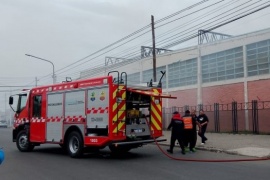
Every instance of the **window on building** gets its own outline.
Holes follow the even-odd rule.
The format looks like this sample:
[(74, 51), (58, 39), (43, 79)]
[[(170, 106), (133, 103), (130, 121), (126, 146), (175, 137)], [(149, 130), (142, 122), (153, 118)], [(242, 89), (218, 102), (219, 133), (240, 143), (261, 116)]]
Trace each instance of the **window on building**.
[(247, 61), (247, 75), (249, 76), (253, 76), (265, 74), (269, 74), (270, 72), (270, 40), (266, 40), (262, 41), (250, 44), (246, 46), (247, 52), (246, 51)]
[(219, 81), (240, 78), (244, 77), (243, 66), (243, 46), (231, 49), (204, 56), (203, 55), (201, 59), (202, 61), (202, 83)]
[(138, 73), (128, 74), (127, 77), (128, 82), (126, 83), (131, 84), (139, 84), (140, 82), (140, 72), (136, 72)]
[(171, 88), (183, 86), (192, 85), (197, 83), (197, 59), (195, 58), (193, 59), (191, 59), (183, 61), (179, 61), (168, 65), (168, 78), (169, 82), (168, 83), (168, 87)]

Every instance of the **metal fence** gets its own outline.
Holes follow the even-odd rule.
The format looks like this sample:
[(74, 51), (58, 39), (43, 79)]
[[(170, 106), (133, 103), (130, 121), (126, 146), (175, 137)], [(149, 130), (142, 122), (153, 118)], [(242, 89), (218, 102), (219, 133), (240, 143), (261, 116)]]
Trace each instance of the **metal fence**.
[(223, 132), (242, 133), (242, 132), (258, 134), (270, 134), (270, 101), (260, 101), (255, 100), (245, 103), (239, 103), (235, 101), (228, 104), (223, 104), (215, 103), (211, 105), (206, 105), (200, 104), (196, 106), (173, 107), (169, 108), (163, 108), (163, 128), (165, 129), (168, 125), (171, 119), (173, 111), (178, 111), (182, 116), (186, 110), (196, 110), (197, 114), (202, 108), (209, 119), (209, 123), (207, 129), (208, 131), (217, 132)]

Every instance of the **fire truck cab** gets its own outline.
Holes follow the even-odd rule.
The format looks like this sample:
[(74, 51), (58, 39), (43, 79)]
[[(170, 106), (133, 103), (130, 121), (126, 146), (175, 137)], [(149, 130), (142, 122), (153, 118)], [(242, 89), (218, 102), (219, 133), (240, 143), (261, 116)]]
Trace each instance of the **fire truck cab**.
[(116, 71), (112, 71), (106, 76), (56, 84), (31, 88), (33, 89), (25, 90), (18, 94), (9, 97), (9, 103), (14, 112), (13, 142), (16, 142), (17, 147), (20, 151), (25, 152), (32, 151), (34, 147), (46, 143), (57, 144), (66, 149), (70, 156), (76, 158), (82, 156), (85, 149), (101, 149), (107, 146), (115, 153), (126, 152), (130, 150), (155, 141), (164, 141), (167, 139), (161, 139), (162, 133), (162, 98), (175, 98), (162, 93), (161, 86), (153, 87), (151, 84), (147, 86), (127, 86), (127, 74), (124, 72), (120, 74)]

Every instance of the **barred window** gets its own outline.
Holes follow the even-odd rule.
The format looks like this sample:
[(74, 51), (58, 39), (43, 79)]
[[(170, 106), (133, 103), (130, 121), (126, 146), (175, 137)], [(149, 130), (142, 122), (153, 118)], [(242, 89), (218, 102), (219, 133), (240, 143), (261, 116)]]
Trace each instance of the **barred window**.
[(220, 81), (239, 78), (244, 77), (243, 66), (243, 46), (227, 50), (204, 56), (203, 55), (201, 59), (202, 61), (202, 82), (204, 83), (209, 82)]
[(140, 82), (140, 72), (136, 72), (138, 73), (128, 74), (127, 77), (127, 81), (128, 79), (127, 83), (130, 84), (139, 84)]
[(195, 58), (193, 59), (191, 59), (183, 61), (179, 61), (168, 65), (168, 81), (169, 79), (168, 86), (170, 88), (184, 86), (196, 84), (197, 82), (197, 59)]
[(247, 52), (246, 51), (247, 59), (247, 75), (249, 76), (253, 76), (265, 74), (269, 74), (270, 72), (270, 40), (266, 40), (262, 41), (250, 44), (246, 46)]

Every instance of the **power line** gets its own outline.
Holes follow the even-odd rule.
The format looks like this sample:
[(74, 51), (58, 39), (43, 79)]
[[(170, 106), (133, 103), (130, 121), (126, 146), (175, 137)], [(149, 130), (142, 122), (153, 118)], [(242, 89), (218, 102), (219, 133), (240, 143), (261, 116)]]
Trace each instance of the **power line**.
[[(178, 11), (174, 13), (159, 20), (155, 21), (155, 24), (157, 24), (161, 22), (177, 15), (181, 13), (191, 9), (208, 1), (210, 0), (204, 0), (202, 1), (201, 1), (190, 6), (182, 10)], [(221, 0), (223, 1), (225, 0)]]
[[(181, 25), (182, 26), (179, 26), (162, 34), (157, 36), (156, 39), (160, 39), (160, 38), (165, 36), (170, 33), (178, 29), (182, 28), (187, 25), (191, 24), (191, 23), (196, 21), (198, 19), (202, 19), (202, 16), (205, 18), (205, 16), (211, 14), (211, 13), (219, 10), (220, 9), (232, 4), (231, 2), (236, 1), (238, 0), (233, 0), (227, 3), (222, 6), (218, 7), (215, 9), (204, 14), (203, 15), (198, 17), (194, 19), (193, 20)], [(119, 56), (120, 54), (120, 57), (125, 57), (123, 58), (128, 57), (138, 55), (137, 51), (130, 53), (126, 55), (122, 56), (123, 52), (126, 52), (127, 50), (123, 51), (122, 52), (117, 54), (118, 55), (111, 55), (114, 56)], [(128, 51), (133, 50), (134, 50), (134, 48), (140, 46), (140, 43), (139, 45), (133, 46), (133, 48), (129, 48)], [(149, 39), (151, 40), (144, 41), (143, 44), (148, 43), (149, 43), (153, 40)], [(159, 44), (158, 42), (157, 45)], [(151, 46), (150, 44), (149, 46)]]
[[(222, 15), (224, 15), (224, 16), (217, 19), (213, 19), (212, 21), (207, 23), (206, 25), (209, 25), (213, 23), (213, 22), (217, 22), (217, 21), (222, 19), (226, 17), (227, 19), (223, 21), (220, 23), (225, 22), (227, 22), (228, 19), (231, 19), (236, 17), (244, 13), (244, 12), (243, 12), (232, 17), (228, 18), (228, 16), (233, 14), (237, 12), (239, 12), (239, 10), (241, 10), (245, 9), (251, 5), (249, 5), (245, 7), (237, 10), (235, 12), (228, 14), (224, 14), (232, 10), (233, 10), (235, 9), (231, 9), (214, 17), (214, 18), (218, 17)], [(177, 45), (177, 41), (175, 41), (169, 45), (164, 46), (161, 48), (169, 48), (174, 46)], [(180, 36), (175, 37), (176, 35), (180, 34), (180, 33), (179, 33), (175, 35), (170, 37), (170, 38), (174, 37), (175, 38), (173, 39), (181, 37), (183, 34)], [(264, 3), (259, 5), (255, 7), (250, 8), (252, 9), (256, 8), (264, 4), (266, 3)], [(202, 25), (202, 23), (201, 23), (197, 25), (192, 27), (192, 28), (197, 27)], [(160, 44), (163, 44), (170, 41), (171, 40), (168, 40), (163, 43)], [(206, 29), (211, 29), (212, 27), (210, 28), (203, 28)], [(207, 20), (203, 22), (203, 23), (207, 22)], [(183, 40), (178, 41), (181, 43), (182, 41)], [(186, 31), (182, 31), (181, 33), (185, 32)], [(244, 11), (246, 12), (250, 10), (250, 9), (246, 11)], [(215, 27), (216, 27), (216, 25), (212, 26)], [(259, 2), (258, 0), (256, 3)], [(248, 13), (246, 16), (249, 15)], [(239, 7), (242, 5), (238, 6)], [(253, 4), (255, 4), (254, 2)], [(215, 23), (217, 24), (219, 23)], [(195, 37), (197, 37), (196, 35)]]
[[(248, 12), (247, 11), (251, 10), (250, 9), (246, 11), (244, 11), (248, 13), (245, 13), (243, 16), (242, 14), (245, 12), (243, 12), (240, 14), (238, 14), (235, 16), (227, 19), (227, 20), (224, 21), (214, 26), (211, 26), (207, 29), (210, 31), (216, 29), (225, 25), (233, 22), (240, 19), (252, 14), (259, 11), (264, 9), (270, 6), (270, 4), (266, 5), (255, 10), (250, 12)], [(184, 40), (183, 38), (182, 41), (185, 41), (187, 39), (191, 39), (197, 37), (198, 35), (199, 34), (195, 33), (192, 35), (187, 36)], [(118, 65), (120, 66), (114, 66), (114, 68), (112, 68), (112, 70), (117, 68), (124, 65), (123, 64), (122, 62), (121, 64)], [(255, 7), (255, 8), (256, 8), (264, 4), (267, 4), (265, 3), (261, 4), (260, 5)], [(179, 43), (179, 41), (177, 41), (177, 44), (172, 44), (174, 45), (180, 44)], [(171, 47), (173, 45), (171, 44), (170, 44)], [(254, 9), (254, 7), (252, 8), (251, 9)], [(240, 17), (235, 17), (238, 16)], [(240, 16), (238, 15), (242, 15)], [(130, 63), (132, 63), (131, 61)]]
[[(139, 33), (150, 27), (150, 25), (148, 25), (144, 27), (119, 40), (97, 51), (75, 62), (67, 66), (56, 71), (59, 75), (59, 71), (61, 71), (67, 68), (69, 68), (70, 69), (63, 71), (65, 72), (74, 68), (70, 68), (70, 66), (74, 65), (98, 53), (103, 51), (104, 50), (117, 44), (118, 43), (127, 39), (138, 33)], [(163, 18), (157, 21), (157, 23), (161, 22), (179, 14), (187, 10), (191, 9), (208, 1), (210, 0), (203, 0), (184, 9)], [(99, 57), (104, 54), (111, 51), (111, 50), (115, 49), (121, 46), (118, 46), (106, 52), (101, 54), (102, 55), (96, 56), (96, 57), (89, 60), (88, 61), (95, 59), (97, 57)], [(39, 79), (43, 79), (51, 75), (48, 75), (41, 78)], [(75, 67), (78, 67), (80, 65), (85, 64), (83, 63), (80, 64)], [(135, 39), (137, 38), (132, 38)], [(127, 41), (129, 42), (131, 41)], [(126, 43), (123, 44), (126, 44), (127, 42)]]
[[(64, 69), (69, 68), (73, 65), (86, 59), (100, 52), (117, 44), (143, 31), (149, 28), (150, 27), (150, 23), (149, 25), (145, 26), (142, 28), (126, 36), (115, 42), (110, 44), (103, 48), (77, 61), (67, 66), (56, 71), (57, 72), (58, 72)], [(193, 8), (206, 2), (210, 0), (204, 0), (195, 4), (184, 9), (163, 18), (157, 21), (156, 23), (158, 23), (168, 19), (181, 13), (188, 10)], [(91, 60), (93, 60), (92, 58)]]
[[(151, 31), (147, 31), (147, 29), (151, 26), (149, 25), (147, 25), (131, 34), (101, 49), (67, 66), (58, 70), (60, 73), (58, 74), (62, 74), (72, 69), (73, 71), (76, 69), (73, 69), (80, 66), (95, 59), (124, 45), (125, 45), (133, 40), (134, 40)], [(175, 13), (174, 13), (170, 15), (155, 22), (158, 23), (159, 23), (171, 18), (172, 17), (173, 17), (177, 14)], [(173, 45), (171, 44), (176, 42), (177, 41), (172, 42), (174, 40), (170, 40), (169, 42), (168, 38), (166, 42), (163, 41), (165, 40), (158, 42), (164, 42), (165, 46), (168, 45)], [(213, 25), (207, 28), (211, 28), (222, 24), (224, 21), (220, 22)], [(130, 55), (135, 55), (140, 53), (133, 52), (125, 55), (123, 56), (127, 57)], [(196, 34), (190, 34), (183, 38), (187, 39), (190, 38)], [(126, 41), (137, 34), (143, 34), (133, 38), (132, 40)], [(208, 0), (207, 0), (197, 3), (197, 5), (201, 5), (203, 3), (207, 2)], [(85, 60), (94, 55), (96, 56), (90, 59), (85, 62), (82, 61)], [(167, 25), (169, 23), (166, 23), (159, 26), (159, 27)], [(181, 10), (178, 14), (179, 14), (185, 11), (185, 9)], [(123, 42), (123, 43), (117, 46), (115, 46), (121, 42)], [(189, 30), (189, 33), (192, 33), (192, 30)], [(39, 79), (45, 79), (46, 75), (44, 78), (42, 77)], [(76, 74), (79, 74), (81, 72), (76, 72)], [(165, 33), (163, 37), (167, 35)], [(176, 45), (178, 44), (174, 44), (172, 47)], [(135, 48), (131, 48), (132, 51)], [(193, 5), (188, 8), (195, 6)], [(173, 20), (173, 22), (177, 20), (175, 19), (175, 20)], [(102, 53), (98, 55), (97, 56), (98, 53)], [(177, 19), (181, 19), (182, 18), (177, 18)], [(73, 66), (76, 64), (76, 66), (74, 67)], [(179, 39), (177, 40), (179, 43)], [(94, 67), (96, 66), (92, 66), (92, 68)], [(61, 77), (63, 76), (59, 76), (57, 77)], [(228, 21), (228, 20), (229, 19), (225, 20)], [(177, 37), (178, 39), (179, 37), (179, 36)], [(168, 43), (170, 44), (165, 44)]]
[(191, 15), (199, 12), (210, 7), (215, 5), (224, 1), (225, 0), (220, 0), (222, 1), (219, 1), (215, 3), (203, 8), (193, 12), (181, 17), (168, 22), (158, 26), (155, 27), (158, 28), (159, 28), (166, 25), (176, 21), (184, 18)]
[[(114, 57), (118, 57), (118, 56), (122, 57), (122, 54), (125, 52), (133, 50), (138, 47), (142, 45), (141, 44), (150, 43), (153, 41), (150, 39), (146, 40), (148, 41), (144, 41), (144, 42), (138, 45), (138, 44), (134, 46), (131, 48), (126, 49), (116, 54), (112, 55)], [(182, 25), (172, 29), (173, 30), (166, 31), (166, 32), (156, 36), (156, 40), (157, 40), (176, 30), (180, 28), (183, 28), (183, 26), (187, 25), (191, 22), (190, 21), (187, 23)], [(209, 14), (218, 10), (221, 8), (223, 8), (233, 3), (230, 2), (236, 1), (238, 0), (232, 0), (229, 2), (224, 4), (224, 5), (210, 11), (209, 11), (203, 15), (209, 15)], [(138, 54), (136, 50), (136, 52), (133, 51), (133, 52), (129, 54), (124, 56), (125, 57), (129, 57), (129, 55), (136, 54), (134, 53)], [(202, 17), (201, 16), (197, 18), (191, 21), (193, 22), (200, 18), (201, 19)], [(157, 25), (156, 29), (159, 27), (164, 26), (162, 25), (158, 26)], [(207, 8), (211, 7), (211, 5), (207, 7), (206, 8)], [(203, 9), (206, 9), (204, 8), (203, 8), (199, 10), (198, 11), (199, 11)], [(158, 21), (156, 21), (155, 23), (156, 25)], [(197, 11), (196, 11), (191, 14), (193, 14)], [(204, 16), (203, 16), (204, 18), (206, 17)], [(151, 46), (150, 44), (149, 46)]]

